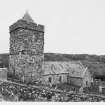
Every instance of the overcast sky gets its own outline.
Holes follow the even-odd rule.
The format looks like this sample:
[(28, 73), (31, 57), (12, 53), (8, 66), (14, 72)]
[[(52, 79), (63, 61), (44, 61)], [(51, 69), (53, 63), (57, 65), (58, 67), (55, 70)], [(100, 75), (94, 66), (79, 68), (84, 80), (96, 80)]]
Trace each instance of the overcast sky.
[(10, 38), (9, 31), (9, 26), (15, 22), (19, 19), (22, 18), (27, 9), (29, 13), (33, 19), (36, 23), (45, 25), (45, 41), (44, 52), (62, 53), (77, 54), (81, 54), (85, 53), (90, 54), (96, 54), (101, 55), (101, 54), (105, 55), (105, 0), (0, 0), (0, 49), (0, 53), (8, 53), (9, 51), (9, 36)]

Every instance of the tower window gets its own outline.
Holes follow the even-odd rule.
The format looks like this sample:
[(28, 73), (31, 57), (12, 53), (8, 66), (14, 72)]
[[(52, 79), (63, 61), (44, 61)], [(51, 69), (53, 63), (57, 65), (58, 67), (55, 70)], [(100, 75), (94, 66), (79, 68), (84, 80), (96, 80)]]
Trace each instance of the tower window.
[(60, 83), (62, 79), (62, 78), (60, 75), (59, 80)]
[(48, 83), (49, 81), (51, 84), (52, 78), (50, 76), (48, 79)]
[(86, 81), (86, 86), (88, 86), (88, 81)]

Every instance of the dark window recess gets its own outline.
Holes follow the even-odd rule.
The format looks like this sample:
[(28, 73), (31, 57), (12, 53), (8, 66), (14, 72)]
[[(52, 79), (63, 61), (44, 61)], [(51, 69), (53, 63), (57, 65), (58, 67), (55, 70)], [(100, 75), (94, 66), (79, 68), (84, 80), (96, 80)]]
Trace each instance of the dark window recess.
[(60, 75), (59, 80), (60, 83), (62, 78), (62, 77)]
[(21, 54), (26, 54), (26, 52), (27, 51), (23, 50), (22, 49)]
[(51, 83), (52, 79), (53, 78), (49, 77), (48, 81)]
[(88, 81), (86, 81), (86, 86), (88, 86)]

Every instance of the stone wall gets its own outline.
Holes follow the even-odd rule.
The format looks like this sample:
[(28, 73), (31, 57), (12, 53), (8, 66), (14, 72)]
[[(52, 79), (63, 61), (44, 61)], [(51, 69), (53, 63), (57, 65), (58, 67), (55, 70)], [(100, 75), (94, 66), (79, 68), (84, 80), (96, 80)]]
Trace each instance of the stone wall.
[(83, 82), (82, 78), (74, 77), (70, 77), (69, 75), (68, 79), (68, 83), (75, 86), (81, 87)]
[(3, 80), (7, 80), (7, 73), (8, 69), (6, 68), (0, 68), (0, 79)]
[(33, 31), (24, 29), (19, 29), (11, 33), (10, 42), (10, 54), (19, 54), (19, 52), (26, 53), (30, 55), (43, 54), (44, 45), (43, 47), (44, 43), (44, 33), (40, 32)]
[[(56, 84), (63, 83), (67, 83), (67, 75), (69, 75), (65, 73), (63, 74), (54, 74), (50, 75), (52, 74), (48, 75), (43, 75), (43, 83), (46, 84)], [(51, 78), (51, 82), (49, 82), (49, 78)]]
[(9, 72), (13, 73), (18, 75), (20, 79), (28, 81), (30, 81), (38, 79), (39, 76), (40, 78), (42, 71), (42, 65), (44, 58), (43, 54), (44, 46), (44, 29), (43, 25), (37, 25), (34, 23), (28, 23), (25, 21), (21, 20), (17, 21), (17, 22), (10, 26), (10, 48), (9, 65)]

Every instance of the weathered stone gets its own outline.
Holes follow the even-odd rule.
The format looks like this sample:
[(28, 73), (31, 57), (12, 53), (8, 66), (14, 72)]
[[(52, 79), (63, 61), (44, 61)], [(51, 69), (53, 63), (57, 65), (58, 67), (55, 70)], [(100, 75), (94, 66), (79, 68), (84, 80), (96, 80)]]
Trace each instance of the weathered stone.
[(38, 25), (35, 23), (30, 22), (26, 20), (22, 20), (22, 19), (18, 21), (17, 22), (10, 26), (10, 55), (9, 68), (10, 72), (15, 74), (19, 75), (20, 79), (28, 81), (37, 79), (39, 78), (42, 72), (42, 65), (44, 57), (43, 53), (44, 47), (44, 26), (42, 25)]

